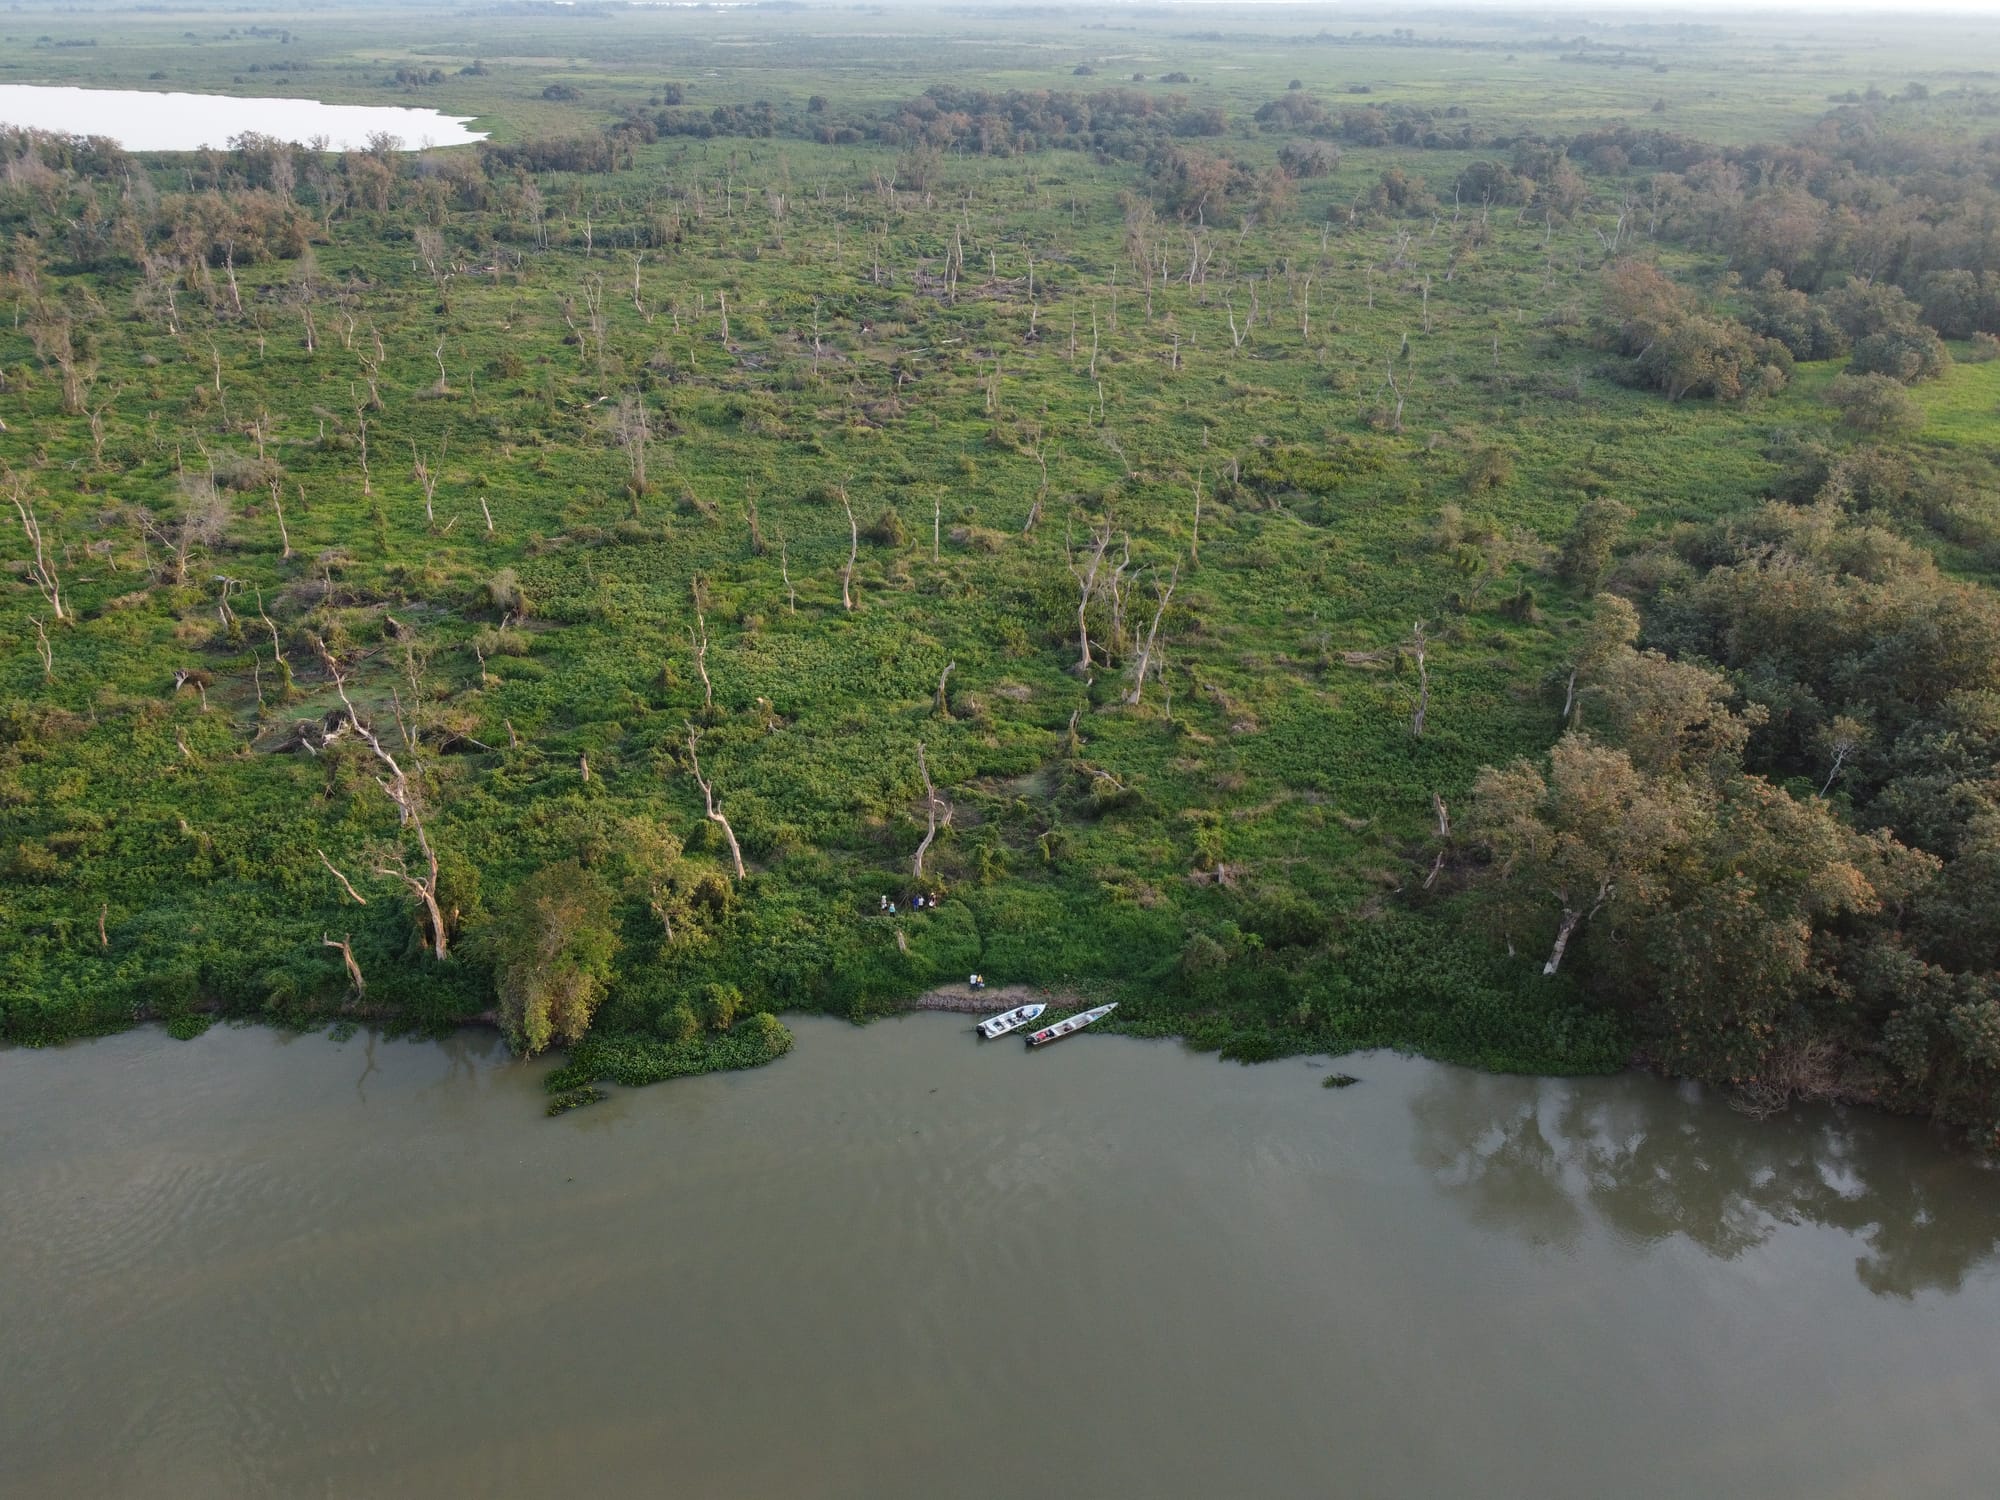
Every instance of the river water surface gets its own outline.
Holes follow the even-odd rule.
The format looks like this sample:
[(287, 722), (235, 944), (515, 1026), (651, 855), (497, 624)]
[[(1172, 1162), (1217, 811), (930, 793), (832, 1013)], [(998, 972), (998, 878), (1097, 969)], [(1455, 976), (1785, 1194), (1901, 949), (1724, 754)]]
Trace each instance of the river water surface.
[(1245, 1069), (1164, 1044), (1088, 1035), (1041, 1053), (973, 1042), (961, 1017), (915, 1016), (862, 1029), (807, 1018), (792, 1054), (769, 1068), (637, 1090), (554, 1121), (541, 1117), (540, 1066), (510, 1062), (490, 1034), (429, 1043), (217, 1029), (188, 1044), (149, 1029), (46, 1053), (0, 1052), (0, 1495), (30, 1497), (537, 1496), (589, 1492), (702, 1497), (1405, 1497), (1970, 1496), (2000, 1493), (2000, 1179), (1903, 1121), (1816, 1111), (1761, 1124), (1646, 1077), (1575, 1081), (1498, 1078), (1380, 1054), (1344, 1061), (1359, 1087), (1321, 1089), (1325, 1066), (1300, 1059)]

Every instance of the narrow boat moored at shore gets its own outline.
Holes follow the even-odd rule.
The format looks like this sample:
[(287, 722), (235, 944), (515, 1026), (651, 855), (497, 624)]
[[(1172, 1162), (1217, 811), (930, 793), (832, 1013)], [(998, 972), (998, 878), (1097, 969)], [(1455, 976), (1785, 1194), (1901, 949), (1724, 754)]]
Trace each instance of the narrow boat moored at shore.
[(1013, 1031), (1038, 1018), (1047, 1008), (1042, 1002), (1021, 1006), (978, 1023), (976, 1029), (984, 1039), (994, 1039)]
[(1117, 1008), (1116, 1002), (1089, 1009), (1029, 1034), (1026, 1039), (1028, 1047), (1037, 1047), (1070, 1035), (1101, 1019)]

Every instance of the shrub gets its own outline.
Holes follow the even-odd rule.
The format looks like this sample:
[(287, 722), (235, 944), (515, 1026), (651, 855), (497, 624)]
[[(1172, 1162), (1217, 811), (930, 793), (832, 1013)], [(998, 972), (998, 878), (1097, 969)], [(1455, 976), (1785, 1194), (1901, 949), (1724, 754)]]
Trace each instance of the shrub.
[(885, 506), (863, 534), (872, 542), (886, 547), (901, 548), (908, 544), (909, 536), (908, 528), (893, 506)]
[(604, 993), (618, 939), (611, 926), (611, 893), (600, 878), (570, 860), (537, 871), (511, 892), (501, 917), (488, 930), (495, 966), (502, 1025), (516, 1049), (529, 1056), (557, 1043), (573, 1044), (584, 1036)]
[(1596, 592), (1609, 568), (1616, 544), (1633, 513), (1616, 500), (1597, 499), (1583, 506), (1565, 540), (1558, 565), (1558, 573), (1567, 582), (1587, 592)]
[(1849, 372), (1856, 375), (1881, 374), (1907, 384), (1939, 378), (1950, 367), (1950, 357), (1942, 342), (1931, 329), (1913, 326), (1889, 330), (1869, 335), (1855, 344)]
[(1776, 351), (1785, 347), (1775, 341), (1756, 339), (1746, 327), (1731, 320), (1694, 315), (1674, 325), (1646, 346), (1636, 364), (1643, 380), (1675, 401), (1691, 396), (1733, 400), (1782, 389), (1787, 380), (1784, 367), (1778, 363)]
[(1278, 156), (1279, 167), (1292, 178), (1314, 178), (1329, 175), (1340, 167), (1341, 152), (1330, 143), (1318, 141), (1294, 141), (1281, 147)]
[(712, 1031), (725, 1032), (732, 1028), (744, 1006), (744, 999), (741, 991), (732, 985), (709, 983), (702, 986), (699, 996), (701, 1017)]
[(1486, 445), (1475, 452), (1468, 464), (1463, 477), (1467, 491), (1474, 494), (1502, 488), (1512, 480), (1514, 468), (1513, 455), (1506, 449), (1496, 445)]
[(514, 568), (504, 568), (495, 573), (485, 586), (486, 601), (489, 607), (503, 615), (510, 614), (523, 619), (531, 612)]
[(675, 1044), (686, 1044), (695, 1040), (702, 1031), (700, 1019), (688, 1003), (681, 1001), (663, 1009), (656, 1018), (655, 1029), (663, 1040)]
[(1838, 376), (1826, 392), (1826, 401), (1839, 412), (1844, 423), (1858, 431), (1881, 437), (1907, 438), (1915, 435), (1925, 425), (1922, 409), (1903, 384), (1884, 373)]

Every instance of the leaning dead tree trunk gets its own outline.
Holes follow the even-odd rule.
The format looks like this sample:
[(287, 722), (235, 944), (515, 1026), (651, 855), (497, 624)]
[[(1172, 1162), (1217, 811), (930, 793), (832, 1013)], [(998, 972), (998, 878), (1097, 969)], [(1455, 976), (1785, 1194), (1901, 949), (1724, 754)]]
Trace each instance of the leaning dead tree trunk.
[(1405, 401), (1405, 397), (1395, 378), (1393, 357), (1386, 365), (1386, 386), (1394, 402), (1394, 407), (1389, 423), (1391, 430), (1399, 434), (1403, 431), (1402, 417)]
[(403, 855), (376, 867), (376, 874), (401, 881), (425, 911), (431, 930), (433, 951), (437, 961), (444, 962), (448, 956), (447, 933), (437, 897), (439, 877), (439, 861), (420, 818), (411, 816), (424, 863), (422, 875), (411, 875)]
[(315, 849), (323, 863), (349, 897), (358, 905), (367, 905), (366, 900), (352, 885), (348, 879), (331, 861), (323, 850)]
[(704, 777), (699, 764), (697, 748), (697, 734), (692, 725), (688, 725), (688, 746), (691, 771), (704, 797), (706, 817), (721, 828), (730, 851), (735, 875), (738, 880), (747, 878), (746, 872), (738, 841), (727, 818), (717, 804), (711, 785)]
[(614, 431), (626, 456), (629, 474), (628, 487), (635, 499), (649, 491), (647, 457), (650, 434), (650, 424), (643, 398), (635, 393), (622, 397), (614, 423)]
[(1199, 529), (1202, 505), (1202, 482), (1205, 472), (1205, 465), (1198, 471), (1193, 488), (1193, 512), (1189, 560), (1192, 567), (1199, 567)]
[(439, 860), (423, 822), (420, 796), (391, 752), (382, 745), (374, 732), (362, 723), (345, 689), (344, 676), (322, 640), (314, 636), (314, 644), (332, 676), (351, 727), (391, 775), (376, 777), (378, 784), (398, 809), (400, 824), (413, 829), (422, 859), (421, 874), (412, 874), (402, 853), (377, 865), (374, 874), (401, 881), (425, 913), (430, 929), (430, 943), (437, 961), (444, 962), (448, 956), (448, 935), (438, 898)]
[(441, 468), (448, 441), (448, 435), (441, 443), (435, 468), (417, 449), (415, 443), (411, 444), (413, 457), (413, 476), (421, 487), (425, 502), (427, 524), (435, 526), (434, 497), (441, 473)]
[(928, 824), (926, 834), (915, 852), (913, 860), (913, 879), (920, 882), (924, 879), (924, 862), (928, 851), (935, 839), (938, 827), (939, 800), (932, 780), (928, 772), (924, 746), (918, 741), (917, 748), (917, 757), (926, 792)]
[(1425, 729), (1429, 698), (1429, 687), (1427, 665), (1427, 641), (1423, 622), (1417, 622), (1413, 627), (1411, 638), (1406, 650), (1415, 665), (1419, 680), (1418, 695), (1412, 712), (1411, 729), (1413, 737), (1422, 739)]
[(1423, 889), (1431, 889), (1441, 871), (1451, 844), (1451, 827), (1447, 805), (1437, 793), (1433, 792), (1432, 802), (1437, 822), (1437, 836), (1440, 841), (1440, 846), (1433, 864), (1422, 884)]
[(696, 668), (704, 689), (704, 713), (712, 712), (712, 684), (705, 665), (708, 643), (703, 615), (697, 610), (697, 630), (690, 630), (690, 642)]
[(334, 948), (340, 952), (357, 997), (365, 996), (365, 979), (351, 949), (351, 934), (345, 934), (341, 940), (333, 940), (323, 932), (323, 946)]
[(1613, 889), (1608, 879), (1600, 885), (1595, 902), (1588, 909), (1580, 910), (1568, 904), (1567, 893), (1558, 893), (1564, 901), (1562, 916), (1551, 953), (1542, 970), (1545, 977), (1552, 977), (1558, 972), (1569, 944), (1577, 928), (1597, 912), (1604, 905)]
[(32, 506), (25, 503), (16, 479), (14, 492), (11, 496), (33, 553), (28, 569), (28, 578), (42, 594), (56, 620), (65, 621), (68, 616), (62, 600), (59, 576), (47, 552), (38, 518)]
[(281, 561), (289, 561), (294, 554), (282, 509), (281, 491), (282, 487), (282, 478), (273, 476), (269, 485), (275, 517), (281, 538), (282, 548)]
[(1049, 487), (1046, 456), (1039, 437), (1030, 451), (1038, 463), (1040, 474), (1040, 483), (1023, 528), (1023, 535), (1031, 534), (1041, 515)]
[(1161, 622), (1177, 585), (1179, 565), (1178, 559), (1166, 585), (1160, 592), (1157, 608), (1136, 665), (1133, 686), (1126, 699), (1127, 703), (1135, 706), (1141, 703), (1148, 671), (1150, 667)]
[(949, 720), (951, 716), (948, 705), (946, 686), (949, 677), (955, 669), (955, 660), (947, 663), (940, 675), (936, 692), (936, 710), (940, 718)]
[(1096, 590), (1103, 559), (1111, 538), (1111, 525), (1107, 520), (1100, 529), (1093, 533), (1091, 550), (1087, 562), (1079, 565), (1072, 560), (1070, 567), (1079, 584), (1080, 596), (1077, 618), (1079, 623), (1080, 657), (1074, 670), (1079, 674), (1087, 674), (1093, 664), (1088, 632), (1087, 611)]
[(858, 560), (858, 528), (845, 485), (841, 484), (838, 492), (850, 526), (850, 554), (841, 576), (843, 607), (850, 613), (854, 607), (851, 590), (853, 574)]

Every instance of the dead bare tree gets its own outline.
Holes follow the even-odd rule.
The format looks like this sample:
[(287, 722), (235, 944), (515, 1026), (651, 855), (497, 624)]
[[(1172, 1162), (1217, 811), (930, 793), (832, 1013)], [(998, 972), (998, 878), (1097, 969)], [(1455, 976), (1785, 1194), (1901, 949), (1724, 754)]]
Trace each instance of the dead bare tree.
[(1405, 401), (1404, 395), (1396, 381), (1393, 358), (1386, 363), (1386, 386), (1395, 403), (1388, 424), (1393, 432), (1402, 433), (1402, 417)]
[(695, 666), (704, 690), (704, 714), (711, 713), (713, 709), (712, 696), (712, 684), (705, 665), (705, 659), (709, 644), (705, 629), (705, 620), (697, 608), (697, 628), (689, 632)]
[(333, 680), (352, 729), (390, 773), (388, 777), (376, 776), (378, 784), (398, 809), (400, 825), (413, 830), (423, 862), (421, 874), (410, 874), (406, 857), (401, 851), (386, 857), (375, 868), (376, 875), (400, 881), (424, 910), (431, 930), (431, 944), (436, 959), (441, 962), (448, 958), (448, 934), (438, 898), (439, 860), (424, 823), (420, 793), (395, 758), (359, 716), (346, 691), (344, 674), (322, 640), (314, 635), (313, 642)]
[(334, 940), (323, 932), (323, 946), (334, 948), (340, 952), (357, 997), (365, 996), (365, 979), (351, 949), (351, 934), (344, 934), (342, 940)]
[(1023, 535), (1031, 534), (1040, 517), (1049, 489), (1047, 462), (1041, 439), (1038, 437), (1030, 450), (1038, 465), (1040, 472), (1040, 483), (1023, 528)]
[(26, 326), (36, 353), (46, 366), (52, 364), (58, 369), (61, 387), (61, 408), (64, 415), (74, 416), (83, 413), (93, 373), (92, 368), (80, 362), (75, 349), (70, 325), (65, 316), (35, 318)]
[(94, 467), (101, 468), (103, 463), (103, 450), (108, 435), (104, 419), (106, 413), (115, 403), (120, 391), (114, 390), (101, 401), (87, 409), (86, 415), (92, 441), (92, 462)]
[(383, 410), (384, 406), (379, 391), (381, 367), (385, 357), (385, 352), (379, 331), (371, 326), (369, 332), (372, 342), (372, 352), (362, 350), (356, 357), (362, 369), (364, 382), (368, 388), (368, 399), (363, 408), (369, 410)]
[(850, 526), (850, 554), (842, 573), (842, 597), (844, 609), (850, 613), (854, 607), (852, 592), (852, 577), (858, 561), (858, 528), (845, 485), (843, 481), (838, 487), (838, 493)]
[(1427, 641), (1424, 622), (1418, 621), (1413, 627), (1410, 639), (1404, 648), (1405, 654), (1411, 659), (1418, 675), (1418, 695), (1412, 712), (1411, 731), (1414, 738), (1422, 739), (1425, 729), (1430, 691), (1427, 666)]
[(913, 860), (913, 880), (920, 882), (924, 879), (924, 861), (937, 833), (939, 818), (939, 800), (928, 770), (923, 742), (917, 742), (917, 758), (926, 793), (928, 824), (926, 834), (915, 852)]
[(453, 272), (442, 232), (432, 226), (420, 226), (415, 230), (414, 241), (418, 256), (437, 287), (441, 311), (448, 314), (450, 310), (449, 287)]
[(940, 718), (949, 720), (951, 716), (948, 705), (946, 690), (946, 684), (956, 665), (955, 660), (947, 663), (940, 675), (936, 692), (936, 710)]
[(690, 723), (688, 729), (688, 746), (691, 772), (704, 797), (706, 817), (721, 828), (731, 855), (736, 879), (741, 880), (747, 878), (744, 864), (738, 841), (728, 820), (717, 803), (710, 783), (703, 775), (699, 764), (697, 748), (697, 733)]
[(291, 560), (293, 553), (288, 530), (282, 510), (282, 478), (275, 476), (269, 481), (274, 513), (281, 536), (282, 548), (281, 560)]
[(1131, 565), (1130, 538), (1128, 533), (1122, 537), (1121, 557), (1104, 584), (1108, 598), (1110, 621), (1110, 649), (1105, 653), (1108, 666), (1112, 656), (1124, 656), (1127, 652), (1129, 643), (1126, 632), (1125, 607), (1127, 592), (1131, 585), (1124, 578)]
[(32, 617), (31, 622), (37, 635), (37, 653), (41, 658), (44, 669), (45, 681), (54, 681), (52, 650), (43, 622), (39, 617)]
[(1152, 660), (1161, 622), (1177, 585), (1180, 564), (1177, 560), (1164, 589), (1159, 589), (1156, 581), (1158, 602), (1154, 616), (1136, 665), (1133, 685), (1126, 699), (1127, 703), (1135, 706), (1141, 703), (1148, 670)]
[(272, 641), (275, 661), (281, 678), (282, 695), (287, 702), (295, 696), (294, 674), (283, 654), (279, 632), (275, 623), (265, 611), (261, 597), (261, 589), (257, 589), (256, 596), (260, 619), (266, 626)]
[(1569, 905), (1569, 892), (1565, 890), (1557, 893), (1564, 903), (1557, 934), (1549, 958), (1544, 962), (1543, 977), (1551, 977), (1557, 973), (1576, 929), (1598, 913), (1610, 898), (1614, 889), (1614, 882), (1607, 875), (1600, 883), (1592, 903), (1587, 909)]
[(184, 498), (182, 510), (171, 530), (161, 527), (148, 513), (140, 512), (142, 525), (149, 536), (166, 550), (172, 561), (172, 581), (177, 587), (187, 583), (189, 565), (197, 548), (218, 541), (225, 531), (228, 518), (228, 506), (210, 476), (183, 472), (179, 476)]
[(1193, 517), (1189, 558), (1190, 566), (1199, 566), (1199, 528), (1202, 504), (1202, 482), (1205, 475), (1205, 464), (1198, 469), (1193, 488)]
[(603, 278), (593, 275), (584, 278), (580, 285), (594, 347), (599, 381), (603, 382), (606, 366), (606, 348), (607, 320), (603, 305), (604, 287)]
[(24, 500), (23, 484), (19, 477), (9, 474), (9, 480), (12, 499), (33, 552), (33, 558), (28, 567), (28, 577), (45, 599), (55, 619), (63, 621), (69, 618), (62, 600), (60, 579), (44, 541), (43, 532), (34, 508)]
[(613, 422), (613, 430), (627, 458), (629, 474), (628, 487), (635, 498), (646, 493), (648, 486), (647, 457), (650, 434), (649, 420), (643, 399), (635, 393), (622, 397)]
[(425, 503), (427, 524), (435, 526), (434, 503), (435, 492), (441, 476), (441, 469), (449, 439), (448, 433), (442, 440), (438, 451), (436, 467), (420, 453), (413, 440), (411, 445), (413, 458), (413, 475), (423, 492)]
[(1422, 883), (1423, 889), (1431, 889), (1440, 874), (1451, 845), (1451, 825), (1447, 806), (1439, 794), (1433, 791), (1432, 796), (1433, 808), (1437, 823), (1437, 836), (1441, 844), (1432, 867)]
[(1093, 663), (1088, 630), (1087, 611), (1098, 585), (1103, 558), (1111, 539), (1111, 522), (1107, 520), (1092, 534), (1091, 548), (1086, 561), (1080, 564), (1072, 558), (1069, 567), (1079, 586), (1080, 595), (1077, 617), (1079, 625), (1080, 655), (1075, 670), (1079, 675), (1088, 673)]

